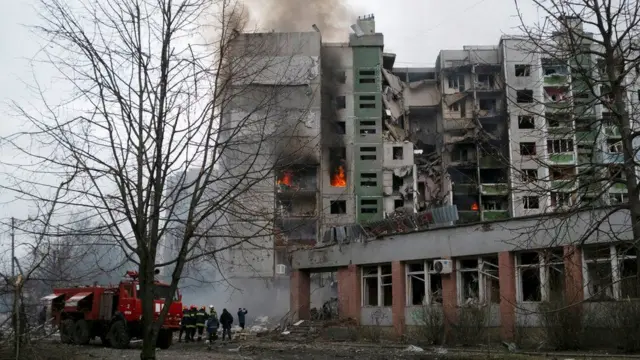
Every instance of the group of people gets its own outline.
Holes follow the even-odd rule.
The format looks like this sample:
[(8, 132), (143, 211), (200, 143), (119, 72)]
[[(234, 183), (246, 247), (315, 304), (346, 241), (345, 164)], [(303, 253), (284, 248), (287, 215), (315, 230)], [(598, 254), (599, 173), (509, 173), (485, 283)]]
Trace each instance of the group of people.
[[(208, 339), (210, 343), (214, 342), (217, 338), (218, 330), (221, 326), (223, 331), (222, 336), (223, 341), (227, 338), (231, 341), (231, 327), (234, 320), (232, 315), (224, 308), (219, 318), (213, 305), (209, 305), (209, 312), (208, 314), (204, 305), (199, 309), (192, 304), (188, 309), (185, 305), (183, 309), (183, 315), (179, 335), (179, 342), (182, 342), (182, 336), (185, 335), (185, 342), (201, 341), (206, 327), (208, 335)], [(237, 313), (239, 325), (244, 331), (246, 317), (244, 316), (249, 312), (244, 308), (239, 308)]]

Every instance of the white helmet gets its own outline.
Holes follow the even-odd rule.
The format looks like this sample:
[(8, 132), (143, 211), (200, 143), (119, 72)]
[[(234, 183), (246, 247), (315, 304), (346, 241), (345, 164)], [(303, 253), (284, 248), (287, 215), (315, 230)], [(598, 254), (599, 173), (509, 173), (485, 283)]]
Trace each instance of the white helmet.
[(211, 309), (214, 309), (214, 305), (209, 305), (210, 310)]

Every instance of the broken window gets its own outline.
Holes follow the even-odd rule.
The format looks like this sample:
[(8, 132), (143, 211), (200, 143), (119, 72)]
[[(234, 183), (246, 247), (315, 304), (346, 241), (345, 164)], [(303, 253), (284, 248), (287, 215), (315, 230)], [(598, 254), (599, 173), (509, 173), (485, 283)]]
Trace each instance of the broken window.
[(494, 86), (494, 75), (490, 74), (478, 74), (477, 77), (477, 88), (480, 89), (492, 89)]
[(535, 142), (521, 142), (520, 145), (520, 154), (525, 156), (536, 155), (536, 146)]
[(449, 75), (448, 78), (448, 87), (451, 89), (455, 89), (459, 91), (460, 92), (464, 91), (465, 87), (465, 76), (462, 74), (457, 74), (453, 75)]
[(573, 205), (573, 197), (572, 193), (566, 192), (551, 192), (550, 194), (551, 202), (551, 206), (554, 207), (562, 207), (569, 206)]
[(374, 120), (362, 120), (358, 123), (360, 124), (360, 129), (359, 131), (361, 135), (374, 134), (376, 134), (377, 131), (376, 126), (376, 121)]
[(519, 302), (538, 302), (542, 300), (540, 269), (540, 263), (539, 254), (536, 252), (528, 252), (524, 253), (518, 254), (517, 258), (516, 273), (518, 284), (517, 289), (519, 289), (517, 296)]
[(378, 212), (378, 199), (361, 199), (360, 202), (360, 213), (365, 214), (374, 214)]
[(404, 207), (404, 200), (400, 199), (394, 199), (394, 210), (400, 208)]
[(395, 193), (396, 192), (400, 190), (404, 183), (404, 181), (402, 177), (396, 176), (394, 173), (392, 176), (392, 189)]
[(516, 64), (515, 67), (515, 76), (518, 77), (527, 77), (531, 75), (531, 65), (521, 64)]
[(587, 297), (593, 300), (607, 300), (614, 299), (614, 287), (613, 289), (614, 280), (612, 268), (612, 258), (615, 258), (615, 246), (607, 245), (596, 245), (594, 246), (587, 246), (583, 248), (583, 254), (586, 270), (585, 283), (587, 291)]
[(345, 84), (346, 82), (347, 74), (346, 76), (346, 71), (336, 71), (335, 73), (335, 77), (336, 81), (340, 84)]
[(391, 265), (381, 265), (379, 266), (364, 266), (362, 269), (362, 302), (363, 306), (373, 306), (378, 307), (382, 306), (386, 307), (392, 305), (392, 282)]
[(610, 193), (609, 196), (609, 200), (611, 205), (616, 205), (623, 204), (627, 203), (629, 199), (627, 194), (623, 193)]
[(517, 90), (516, 93), (516, 102), (519, 103), (533, 103), (534, 100), (533, 95), (533, 91), (531, 90)]
[(538, 170), (536, 169), (524, 169), (522, 170), (523, 182), (534, 182), (538, 180)]
[(406, 265), (406, 282), (408, 298), (407, 299), (407, 305), (412, 306), (428, 305), (442, 303), (442, 279), (441, 274), (436, 273), (433, 267), (433, 261), (429, 261), (410, 263)]
[(395, 146), (392, 148), (393, 156), (393, 160), (403, 160), (403, 147), (401, 146)]
[(457, 112), (460, 111), (459, 102), (458, 102), (451, 104), (449, 107), (449, 111), (453, 112)]
[(620, 275), (620, 298), (623, 299), (640, 297), (640, 293), (637, 282), (637, 253), (635, 248), (626, 244), (620, 244), (613, 247), (616, 251)]
[(524, 196), (523, 199), (523, 203), (524, 209), (538, 209), (539, 207), (539, 198), (535, 196)]
[(473, 304), (478, 304), (499, 303), (500, 299), (497, 257), (486, 256), (484, 257), (461, 259), (457, 260), (457, 280), (458, 288), (457, 292), (458, 304), (461, 306)]
[(613, 140), (609, 139), (611, 140), (608, 140), (608, 148), (610, 153), (622, 153), (622, 141)]
[(543, 297), (544, 300), (553, 302), (560, 301), (563, 299), (565, 284), (564, 261), (564, 254), (562, 248), (545, 250), (543, 254), (544, 258), (543, 269), (542, 269), (545, 273), (545, 280), (542, 285)]
[(346, 214), (346, 200), (337, 200), (333, 201), (330, 201), (330, 213), (333, 214)]
[(551, 180), (572, 180), (575, 176), (575, 168), (567, 166), (552, 166), (554, 167), (550, 167), (550, 176)]
[(572, 139), (556, 139), (554, 140), (547, 140), (547, 149), (550, 154), (557, 153), (565, 153), (574, 151), (574, 144)]
[(364, 160), (375, 161), (377, 157), (376, 154), (377, 152), (376, 147), (360, 147), (360, 159), (364, 161)]
[(373, 95), (360, 95), (359, 98), (359, 108), (363, 109), (368, 108), (375, 108), (376, 106), (376, 97)]
[(549, 128), (566, 127), (571, 127), (571, 118), (569, 115), (563, 114), (559, 114), (547, 113), (546, 112), (545, 117), (547, 121), (547, 125)]
[(334, 123), (335, 125), (334, 130), (336, 134), (342, 135), (346, 134), (346, 122), (344, 121), (335, 121)]
[(363, 135), (371, 135), (376, 134), (376, 129), (374, 128), (370, 128), (366, 129), (360, 129), (360, 134)]
[(534, 117), (533, 116), (521, 115), (522, 116), (518, 116), (518, 125), (519, 129), (534, 129), (535, 127)]
[(495, 113), (497, 108), (497, 103), (495, 99), (480, 99), (478, 103), (479, 110), (486, 111), (490, 113)]
[(360, 185), (364, 187), (376, 187), (377, 185), (377, 174), (375, 173), (361, 173), (361, 180)]
[(335, 99), (335, 103), (336, 109), (340, 110), (341, 109), (345, 109), (346, 107), (346, 97), (344, 96), (337, 96)]

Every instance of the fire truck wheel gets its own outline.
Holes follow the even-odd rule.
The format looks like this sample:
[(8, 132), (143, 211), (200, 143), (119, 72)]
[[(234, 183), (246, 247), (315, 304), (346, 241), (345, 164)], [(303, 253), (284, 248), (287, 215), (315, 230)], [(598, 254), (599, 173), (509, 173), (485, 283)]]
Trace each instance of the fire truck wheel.
[(60, 332), (61, 342), (64, 344), (71, 344), (73, 341), (73, 336), (74, 324), (73, 320), (69, 319), (66, 319), (61, 322), (60, 328)]
[(109, 341), (114, 348), (120, 349), (124, 349), (129, 346), (130, 338), (127, 331), (124, 321), (115, 321), (111, 326), (109, 332), (108, 337), (107, 337)]
[(73, 332), (73, 342), (78, 345), (85, 345), (89, 343), (91, 338), (90, 335), (90, 331), (88, 322), (83, 319), (79, 319), (81, 320), (76, 321), (74, 325)]
[(158, 334), (157, 338), (157, 342), (156, 346), (159, 348), (164, 350), (169, 348), (171, 346), (172, 342), (173, 334), (171, 331), (167, 330), (163, 330), (161, 329)]

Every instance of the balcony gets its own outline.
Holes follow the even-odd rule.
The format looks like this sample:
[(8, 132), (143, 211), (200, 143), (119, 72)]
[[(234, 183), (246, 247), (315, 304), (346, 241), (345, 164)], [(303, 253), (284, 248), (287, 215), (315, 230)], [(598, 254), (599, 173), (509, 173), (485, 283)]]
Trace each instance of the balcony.
[(555, 153), (549, 154), (549, 161), (548, 159), (549, 164), (554, 165), (571, 165), (575, 163), (575, 156), (573, 152), (567, 152), (565, 153)]
[(454, 183), (453, 186), (453, 191), (454, 195), (462, 195), (477, 194), (478, 190), (478, 186), (475, 184), (464, 184)]
[(571, 78), (569, 75), (553, 74), (551, 75), (545, 75), (544, 78), (544, 86), (568, 86), (570, 82)]
[(604, 153), (603, 154), (603, 163), (606, 164), (622, 164), (624, 161), (624, 157), (622, 153), (616, 153), (606, 152)]
[(489, 156), (484, 156), (479, 159), (479, 164), (481, 168), (501, 168), (505, 167), (501, 160), (497, 157)]
[[(283, 206), (276, 210), (276, 217), (281, 219), (292, 218), (311, 218), (317, 216), (317, 211), (314, 209), (310, 209), (309, 211), (297, 210), (288, 209)], [(316, 203), (309, 203), (314, 205)]]
[(577, 186), (577, 181), (574, 179), (569, 179), (565, 180), (551, 180), (551, 186), (550, 190), (554, 192), (569, 192), (574, 190)]
[(612, 193), (626, 193), (628, 192), (627, 185), (622, 183), (612, 183), (610, 189), (609, 187), (609, 192)]
[(566, 100), (554, 101), (550, 100), (546, 102), (545, 103), (546, 111), (554, 113), (567, 113), (571, 112), (572, 108), (572, 104), (571, 100)]
[(596, 139), (597, 139), (598, 131), (594, 130), (589, 130), (591, 131), (577, 131), (576, 134), (576, 141), (577, 143), (582, 144), (595, 143)]
[(316, 168), (301, 168), (297, 167), (281, 171), (277, 174), (276, 183), (276, 190), (279, 195), (308, 195), (315, 195), (318, 189), (317, 184)]
[(509, 192), (509, 188), (508, 184), (504, 183), (493, 183), (491, 184), (487, 183), (485, 184), (481, 184), (480, 187), (480, 191), (482, 195), (489, 195), (496, 196), (507, 195)]
[(484, 210), (482, 213), (482, 217), (484, 221), (489, 221), (507, 219), (510, 217), (509, 212), (508, 210)]

